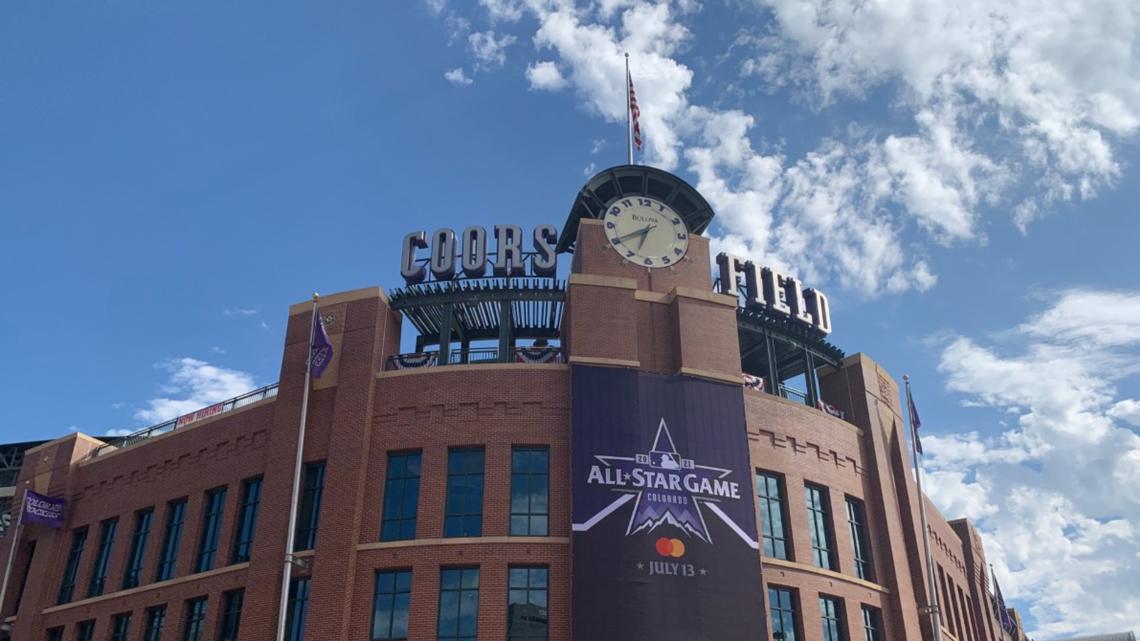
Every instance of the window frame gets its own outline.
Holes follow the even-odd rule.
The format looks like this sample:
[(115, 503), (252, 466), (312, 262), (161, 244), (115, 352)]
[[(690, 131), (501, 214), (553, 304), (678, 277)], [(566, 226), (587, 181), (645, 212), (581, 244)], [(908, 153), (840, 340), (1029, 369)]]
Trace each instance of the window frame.
[(141, 585), (146, 555), (146, 549), (149, 542), (149, 537), (154, 518), (154, 505), (135, 512), (135, 523), (122, 584), (122, 589), (130, 589)]
[[(824, 594), (818, 594), (820, 611), (823, 641), (847, 641), (845, 609), (844, 600), (840, 597)], [(829, 631), (834, 631), (834, 636), (830, 635)]]
[(182, 497), (168, 502), (166, 514), (163, 543), (159, 553), (158, 563), (155, 572), (155, 581), (159, 582), (172, 579), (177, 575), (177, 560), (183, 531), (185, 527), (186, 513), (188, 505), (188, 497)]
[[(774, 641), (798, 641), (801, 637), (800, 632), (799, 607), (799, 594), (796, 588), (780, 585), (768, 584), (768, 593), (769, 621), (771, 628), (771, 633)], [(785, 622), (790, 618), (791, 625), (791, 638), (785, 635), (788, 630), (785, 626)], [(785, 594), (788, 598), (787, 606), (781, 603), (779, 598), (774, 598)], [(777, 639), (776, 634), (782, 635)], [(777, 620), (777, 613), (781, 614)], [(778, 632), (775, 628), (780, 628)]]
[(111, 555), (117, 530), (118, 518), (114, 517), (100, 521), (100, 539), (95, 551), (96, 555), (92, 565), (91, 574), (89, 578), (86, 596), (90, 598), (102, 595), (105, 588)]
[[(484, 446), (448, 448), (447, 482), (445, 496), (443, 538), (477, 537), (482, 536), (482, 525), (485, 502), (485, 486), (486, 452)], [(453, 457), (474, 454), (479, 453), (479, 470), (477, 474), (471, 471), (453, 471)], [(474, 497), (477, 493), (478, 512), (452, 510), (453, 501), (464, 501), (463, 510), (469, 510), (475, 503)], [(457, 524), (453, 530), (453, 524)]]
[[(761, 519), (760, 527), (763, 547), (762, 554), (770, 558), (785, 560), (794, 560), (792, 539), (789, 535), (789, 522), (786, 483), (784, 475), (763, 469), (755, 469), (757, 508)], [(773, 503), (779, 515), (779, 536), (774, 532), (775, 528), (771, 527)], [(769, 482), (774, 483), (777, 494), (774, 498), (769, 495)], [(783, 547), (783, 555), (778, 554), (777, 542)], [(764, 483), (764, 494), (760, 494), (761, 479)]]
[(70, 602), (74, 594), (74, 588), (78, 578), (78, 573), (89, 532), (88, 526), (72, 529), (72, 539), (63, 575), (58, 593), (57, 604), (64, 604)]
[(307, 622), (308, 609), (311, 593), (311, 577), (299, 577), (291, 580), (289, 590), (286, 617), (286, 625), (284, 637), (284, 641), (303, 641)]
[(130, 637), (130, 626), (132, 618), (132, 611), (113, 615), (111, 622), (111, 627), (109, 641), (128, 641)]
[[(812, 548), (812, 561), (815, 566), (827, 570), (838, 571), (838, 567), (835, 549), (835, 540), (833, 527), (829, 493), (827, 487), (813, 483), (805, 482), (805, 502), (807, 510), (810, 540)], [(813, 499), (812, 492), (818, 493), (818, 506)]]
[[(416, 532), (418, 525), (418, 510), (422, 473), (422, 450), (388, 452), (385, 476), (385, 489), (381, 508), (380, 541), (412, 540), (416, 538)], [(415, 458), (415, 475), (409, 473), (410, 461)], [(398, 471), (400, 475), (394, 475)]]
[(207, 491), (203, 509), (202, 526), (200, 531), (193, 573), (199, 573), (213, 570), (220, 541), (220, 537), (228, 486), (220, 486)]
[(242, 480), (242, 487), (241, 502), (239, 506), (239, 514), (235, 528), (230, 563), (235, 564), (250, 561), (256, 532), (256, 528), (261, 499), (261, 492), (263, 484), (263, 476), (256, 476)]
[(208, 610), (208, 596), (203, 596), (185, 601), (185, 617), (183, 628), (182, 641), (202, 641), (205, 628), (205, 622)]
[(874, 564), (874, 557), (867, 529), (867, 519), (865, 501), (847, 494), (845, 499), (848, 522), (852, 541), (853, 564), (856, 577), (871, 582), (876, 581), (876, 574)]
[(881, 609), (867, 604), (861, 604), (861, 609), (865, 641), (883, 641), (882, 630), (882, 618)]
[[(508, 565), (507, 597), (507, 641), (549, 641), (549, 588), (550, 584), (549, 575), (549, 565)], [(545, 630), (542, 635), (518, 633), (512, 635), (511, 626), (512, 621), (511, 610), (516, 592), (523, 592), (526, 600), (522, 605), (534, 605), (541, 608), (547, 617)], [(542, 586), (538, 587), (531, 587), (532, 572), (543, 572)], [(540, 606), (531, 603), (531, 593), (541, 593), (544, 604)], [(520, 586), (515, 585), (516, 572), (526, 571), (524, 584)]]
[[(445, 566), (440, 569), (439, 600), (437, 610), (436, 641), (475, 641), (478, 637), (479, 597), (481, 573), (479, 566)], [(442, 628), (445, 606), (444, 602), (450, 594), (455, 594), (455, 619), (456, 623), (455, 634), (444, 635)], [(469, 631), (462, 627), (464, 611), (465, 596), (474, 593), (475, 612), (471, 619), (473, 627)], [(457, 573), (457, 588), (446, 587), (451, 573)], [(474, 587), (464, 585), (470, 576), (474, 576)]]
[(239, 638), (241, 617), (244, 600), (244, 589), (240, 588), (222, 592), (222, 611), (218, 626), (218, 641), (235, 641)]
[[(407, 641), (408, 637), (407, 632), (411, 608), (413, 572), (411, 568), (376, 570), (375, 577), (372, 621), (370, 631), (370, 641)], [(403, 636), (394, 635), (393, 631), (397, 624), (400, 609), (398, 605), (402, 596), (404, 602), (402, 626), (405, 632)], [(381, 621), (382, 616), (387, 619), (385, 627), (388, 632), (381, 634), (378, 626), (384, 625)], [(384, 597), (389, 597), (388, 607), (382, 608), (381, 603)], [(390, 592), (385, 589), (390, 582), (392, 588)], [(387, 581), (385, 577), (391, 577), (391, 582)]]
[(165, 626), (167, 608), (166, 603), (158, 606), (154, 606), (146, 609), (146, 619), (142, 637), (143, 641), (161, 641), (161, 637)]
[[(511, 446), (511, 473), (509, 519), (509, 535), (514, 536), (549, 536), (550, 502), (550, 447), (544, 446)], [(524, 456), (542, 454), (544, 462), (541, 471), (526, 469), (516, 471), (516, 454)], [(526, 511), (516, 511), (515, 497), (516, 483), (526, 483)], [(541, 484), (541, 494), (545, 499), (545, 507), (536, 508), (536, 481)], [(525, 519), (526, 527), (516, 529), (516, 519)], [(535, 519), (540, 519), (541, 527), (535, 528)]]
[(327, 471), (326, 460), (307, 462), (305, 466), (294, 529), (294, 552), (304, 551), (314, 549), (318, 532), (320, 511), (325, 480)]

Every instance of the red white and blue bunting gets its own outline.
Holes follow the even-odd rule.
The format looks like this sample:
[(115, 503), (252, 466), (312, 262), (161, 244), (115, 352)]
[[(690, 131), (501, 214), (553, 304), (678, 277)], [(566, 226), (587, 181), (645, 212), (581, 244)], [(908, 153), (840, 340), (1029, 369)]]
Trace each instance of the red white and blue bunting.
[(434, 367), (437, 363), (437, 352), (426, 352), (424, 353), (412, 353), (396, 355), (394, 358), (395, 369), (412, 369), (426, 367)]
[(765, 385), (764, 378), (746, 374), (742, 374), (743, 384), (744, 388), (759, 391), (765, 391)]
[(515, 361), (522, 363), (554, 363), (559, 362), (560, 350), (555, 347), (524, 347), (515, 349)]
[(818, 401), (817, 405), (820, 410), (834, 417), (845, 420), (845, 413), (834, 406), (828, 403), (822, 401)]

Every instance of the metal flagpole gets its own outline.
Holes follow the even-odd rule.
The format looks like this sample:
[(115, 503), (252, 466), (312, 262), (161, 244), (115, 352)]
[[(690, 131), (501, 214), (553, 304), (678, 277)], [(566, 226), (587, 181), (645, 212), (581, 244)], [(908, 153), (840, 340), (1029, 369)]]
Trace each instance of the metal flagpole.
[(300, 486), (300, 479), (303, 460), (303, 450), (306, 426), (312, 362), (312, 348), (318, 320), (317, 316), (319, 295), (315, 292), (312, 297), (313, 303), (310, 334), (306, 356), (305, 379), (297, 446), (293, 476), (292, 489), (287, 529), (287, 534), (276, 640), (284, 641), (289, 589), (293, 564), (295, 560), (293, 553), (295, 534), (295, 524)]
[(631, 83), (631, 79), (629, 67), (629, 54), (625, 52), (626, 81), (627, 81), (625, 90), (627, 101), (627, 164), (633, 165), (633, 145), (632, 122), (632, 109), (630, 91)]
[(906, 422), (911, 431), (911, 455), (914, 461), (914, 481), (919, 487), (919, 518), (922, 523), (922, 550), (926, 552), (927, 570), (927, 580), (929, 584), (930, 601), (926, 608), (930, 616), (930, 624), (934, 629), (934, 641), (942, 641), (942, 610), (938, 608), (938, 585), (935, 581), (934, 574), (934, 558), (930, 554), (930, 534), (927, 530), (926, 513), (926, 501), (922, 494), (922, 467), (919, 463), (919, 451), (914, 445), (914, 419), (913, 412), (914, 402), (911, 398), (911, 376), (903, 374), (903, 380), (906, 384)]
[(909, 375), (903, 375), (906, 388), (908, 425), (911, 433), (911, 444), (912, 458), (915, 466), (916, 482), (918, 492), (919, 508), (925, 558), (927, 565), (930, 602), (926, 608), (931, 618), (934, 641), (941, 641), (941, 620), (933, 558), (930, 549), (928, 528), (925, 507), (925, 502), (922, 487), (922, 474), (915, 442), (916, 437), (913, 426), (914, 422)]
[(26, 508), (27, 492), (28, 494), (27, 482), (25, 482), (23, 498), (20, 504), (16, 525), (12, 533), (12, 540), (2, 581), (0, 585), (0, 609), (4, 604), (12, 568), (14, 561), (16, 549), (22, 530), (22, 518)]

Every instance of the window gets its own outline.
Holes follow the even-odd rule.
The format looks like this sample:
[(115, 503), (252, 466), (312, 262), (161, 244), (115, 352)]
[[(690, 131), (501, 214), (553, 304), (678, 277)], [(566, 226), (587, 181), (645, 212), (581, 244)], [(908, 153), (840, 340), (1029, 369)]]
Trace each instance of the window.
[(787, 560), (789, 559), (787, 538), (785, 530), (786, 516), (782, 478), (770, 473), (757, 471), (756, 476), (756, 484), (759, 510), (761, 518), (761, 525), (765, 556)]
[(218, 641), (236, 641), (238, 637), (244, 594), (244, 590), (236, 590), (223, 593), (223, 610)]
[(47, 641), (63, 641), (64, 627), (62, 626), (56, 626), (58, 627), (51, 628), (47, 630)]
[(92, 597), (101, 595), (105, 586), (107, 568), (117, 526), (117, 519), (109, 519), (102, 522), (100, 528), (100, 542), (96, 551), (96, 555), (88, 587), (87, 596)]
[(518, 536), (546, 536), (548, 532), (549, 456), (548, 448), (531, 448), (517, 447), (512, 449), (510, 534)]
[(141, 574), (154, 511), (152, 507), (135, 513), (135, 526), (122, 587), (126, 589), (137, 587), (140, 583)]
[(320, 507), (325, 471), (325, 462), (306, 463), (304, 475), (303, 490), (300, 502), (295, 529), (294, 551), (300, 551), (314, 549), (315, 545)]
[(310, 589), (310, 578), (295, 579), (291, 582), (289, 591), (285, 638), (286, 641), (303, 641), (306, 621)]
[(378, 572), (376, 578), (371, 641), (406, 641), (408, 636), (408, 621), (409, 615), (412, 572), (407, 570)]
[(184, 520), (187, 500), (183, 498), (178, 500), (168, 503), (167, 512), (166, 528), (156, 574), (156, 581), (168, 580), (175, 577), (177, 557)]
[(475, 641), (477, 634), (477, 625), (479, 586), (479, 568), (451, 568), (441, 570), (440, 599), (437, 629), (437, 641)]
[(472, 537), (481, 535), (483, 492), (484, 452), (482, 448), (476, 449), (454, 449), (449, 452), (444, 531), (444, 537)]
[(112, 623), (110, 641), (128, 641), (129, 629), (131, 621), (131, 613), (125, 613), (117, 615), (112, 618)]
[(387, 475), (380, 537), (381, 541), (406, 540), (415, 538), (419, 495), (421, 452), (388, 455)]
[(186, 602), (186, 614), (185, 623), (183, 631), (183, 641), (201, 641), (205, 624), (207, 601), (206, 596), (195, 599)]
[(58, 604), (66, 603), (71, 600), (79, 566), (87, 536), (87, 529), (83, 528), (74, 531), (66, 565), (58, 596)]
[(796, 627), (795, 596), (790, 589), (771, 586), (768, 591), (771, 618), (772, 640), (777, 641), (797, 641)]
[(811, 542), (813, 553), (813, 562), (818, 567), (831, 570), (835, 569), (831, 531), (830, 526), (830, 511), (828, 507), (827, 492), (824, 488), (812, 485), (805, 485), (805, 492)]
[(161, 641), (165, 621), (166, 609), (165, 605), (147, 609), (147, 619), (143, 637), (143, 641)]
[(823, 641), (846, 641), (843, 619), (843, 606), (841, 600), (834, 597), (820, 596), (819, 600), (823, 637)]
[(848, 496), (846, 500), (847, 514), (853, 547), (853, 554), (855, 571), (858, 578), (870, 581), (874, 581), (874, 573), (870, 546), (866, 534), (866, 520), (863, 502), (855, 498)]
[(881, 629), (882, 625), (881, 618), (881, 613), (879, 609), (868, 605), (862, 605), (862, 616), (865, 641), (883, 641)]
[(249, 562), (255, 534), (260, 497), (262, 479), (258, 477), (243, 481), (242, 501), (240, 509), (240, 515), (236, 533), (231, 563)]
[(86, 620), (79, 623), (77, 627), (77, 633), (76, 637), (77, 641), (93, 641), (94, 637), (95, 620)]
[(226, 494), (226, 488), (222, 487), (206, 493), (205, 512), (194, 572), (203, 572), (213, 569), (219, 538)]
[(544, 567), (510, 567), (509, 571), (508, 590), (508, 610), (507, 637), (508, 641), (548, 641), (548, 569)]

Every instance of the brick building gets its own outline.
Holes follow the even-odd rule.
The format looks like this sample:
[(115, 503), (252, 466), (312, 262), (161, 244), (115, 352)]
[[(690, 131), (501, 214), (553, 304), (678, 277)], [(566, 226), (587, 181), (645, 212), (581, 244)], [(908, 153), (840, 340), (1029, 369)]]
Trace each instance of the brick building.
[[(290, 307), (278, 383), (191, 420), (175, 421), (112, 446), (83, 434), (71, 434), (27, 450), (17, 486), (68, 500), (65, 528), (25, 527), (17, 543), (8, 595), (0, 608), (13, 640), (274, 640), (286, 533), (293, 526), (296, 540), (287, 638), (300, 640), (571, 640), (573, 627), (607, 630), (609, 623), (572, 585), (594, 571), (580, 560), (572, 492), (584, 491), (572, 455), (576, 432), (574, 368), (624, 371), (717, 384), (740, 400), (748, 479), (742, 484), (753, 522), (736, 533), (753, 542), (757, 625), (746, 637), (812, 641), (932, 639), (918, 511), (920, 498), (911, 476), (899, 384), (866, 354), (843, 355), (823, 340), (826, 334), (768, 318), (765, 332), (783, 331), (781, 348), (767, 332), (757, 347), (745, 345), (743, 324), (759, 322), (735, 297), (715, 292), (707, 239), (698, 235), (713, 217), (700, 195), (676, 178), (647, 168), (620, 167), (598, 175), (578, 196), (557, 248), (574, 254), (567, 281), (527, 277), (521, 290), (502, 277), (488, 288), (436, 287), (423, 283), (387, 292), (375, 287), (324, 296), (319, 310), (336, 355), (324, 375), (312, 381), (297, 522), (287, 523), (311, 325), (310, 303)], [(999, 641), (1001, 632), (990, 605), (985, 554), (978, 533), (967, 520), (947, 520), (926, 502), (944, 640)], [(667, 268), (648, 269), (615, 251), (604, 214), (614, 201), (640, 194), (671, 206), (691, 233), (684, 257)], [(663, 559), (707, 543), (667, 523), (649, 537)], [(703, 620), (702, 636), (656, 634), (660, 639), (723, 639), (739, 620)], [(614, 584), (607, 601), (642, 603), (639, 590), (657, 589), (641, 580)], [(663, 599), (629, 615), (633, 623), (688, 606)], [(722, 510), (697, 497), (702, 517)], [(647, 231), (627, 233), (644, 244)], [(737, 586), (716, 585), (728, 597)], [(757, 376), (742, 387), (742, 372)], [(756, 350), (771, 357), (757, 365)]]

